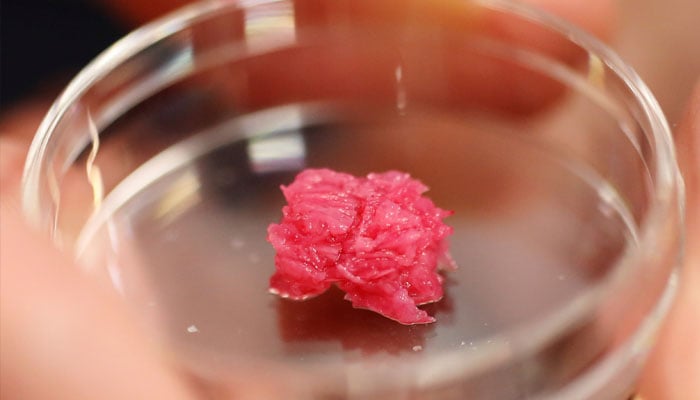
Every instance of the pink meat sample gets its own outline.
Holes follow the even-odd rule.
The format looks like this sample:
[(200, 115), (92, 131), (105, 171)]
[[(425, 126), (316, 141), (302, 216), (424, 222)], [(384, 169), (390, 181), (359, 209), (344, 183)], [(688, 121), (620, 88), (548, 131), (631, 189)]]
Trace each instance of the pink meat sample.
[(302, 300), (321, 294), (334, 284), (346, 293), (345, 299), (351, 301), (355, 308), (369, 309), (405, 325), (435, 322), (435, 319), (416, 306), (441, 300), (443, 293), (443, 278), (438, 272), (439, 267), (454, 268), (454, 263), (449, 255), (447, 238), (454, 231), (442, 220), (453, 213), (439, 208), (429, 199), (421, 195), (429, 188), (405, 173), (395, 171), (368, 174), (366, 178), (324, 169), (308, 169), (299, 173), (292, 185), (280, 187), (288, 204), (283, 207), (281, 223), (268, 226), (268, 240), (276, 250), (275, 262), (276, 271), (270, 280), (270, 291), (284, 298)]

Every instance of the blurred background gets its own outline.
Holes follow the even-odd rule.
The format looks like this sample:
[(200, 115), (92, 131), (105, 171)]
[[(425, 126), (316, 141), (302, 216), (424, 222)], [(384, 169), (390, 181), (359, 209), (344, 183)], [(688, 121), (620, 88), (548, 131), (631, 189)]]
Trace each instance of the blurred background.
[[(70, 78), (101, 51), (132, 29), (188, 2), (187, 0), (22, 0), (3, 0), (0, 4), (0, 118), (8, 116), (22, 100), (41, 98), (46, 109)], [(656, 95), (672, 126), (679, 120), (684, 104), (700, 71), (700, 41), (698, 37), (697, 22), (700, 17), (700, 0), (617, 0), (617, 26), (607, 41), (629, 64), (635, 68)], [(537, 4), (542, 0), (528, 0)], [(10, 128), (0, 125), (0, 129), (6, 130)], [(567, 2), (584, 0), (561, 0)]]

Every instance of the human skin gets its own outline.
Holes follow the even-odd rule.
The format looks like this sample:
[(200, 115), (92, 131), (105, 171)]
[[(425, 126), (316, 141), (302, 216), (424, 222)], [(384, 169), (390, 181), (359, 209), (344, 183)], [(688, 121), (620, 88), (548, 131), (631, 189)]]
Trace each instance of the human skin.
[[(51, 92), (25, 101), (0, 115), (0, 314), (0, 399), (187, 399), (195, 396), (170, 363), (166, 353), (153, 345), (139, 329), (133, 317), (113, 292), (84, 276), (73, 266), (69, 257), (55, 249), (47, 239), (27, 226), (21, 215), (18, 195), (22, 166), (31, 137), (55, 94)], [(700, 324), (700, 84), (687, 104), (686, 116), (676, 130), (679, 159), (685, 179), (687, 194), (687, 249), (679, 293), (641, 382), (640, 396), (645, 399), (700, 399), (700, 387), (696, 381), (700, 373), (700, 347), (696, 342)], [(585, 1), (531, 0), (536, 4), (569, 19), (602, 37), (608, 35), (615, 20), (611, 2), (605, 0)], [(151, 10), (148, 17), (160, 12)]]
[(660, 335), (659, 342), (650, 359), (642, 381), (641, 393), (648, 399), (677, 399), (682, 400), (700, 398), (700, 386), (696, 380), (700, 375), (700, 348), (698, 331), (700, 327), (700, 82), (698, 82), (686, 108), (685, 116), (676, 131), (676, 139), (679, 161), (685, 181), (686, 193), (686, 239), (685, 258), (681, 273), (679, 293)]

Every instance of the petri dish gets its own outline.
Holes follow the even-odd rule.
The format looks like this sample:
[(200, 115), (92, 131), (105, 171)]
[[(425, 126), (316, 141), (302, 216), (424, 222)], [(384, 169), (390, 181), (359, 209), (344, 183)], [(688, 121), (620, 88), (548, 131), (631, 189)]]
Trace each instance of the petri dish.
[[(85, 272), (112, 285), (205, 398), (366, 399), (623, 399), (633, 393), (636, 378), (674, 294), (682, 245), (683, 192), (668, 126), (656, 101), (639, 77), (606, 46), (576, 27), (528, 6), (505, 0), (450, 1), (429, 5), (425, 2), (234, 0), (196, 3), (141, 28), (114, 44), (77, 75), (50, 109), (38, 131), (28, 156), (23, 183), (23, 205), (28, 219), (51, 235), (57, 245), (73, 253)], [(305, 168), (327, 168), (359, 175), (390, 170), (406, 171), (431, 188), (427, 195), (440, 207), (455, 211), (447, 221), (454, 229), (450, 251), (459, 269), (445, 273), (445, 298), (424, 308), (438, 320), (433, 324), (405, 326), (365, 310), (353, 309), (338, 289), (299, 303), (268, 294), (268, 280), (274, 270), (274, 250), (265, 238), (268, 225), (279, 221), (284, 200), (279, 189)]]

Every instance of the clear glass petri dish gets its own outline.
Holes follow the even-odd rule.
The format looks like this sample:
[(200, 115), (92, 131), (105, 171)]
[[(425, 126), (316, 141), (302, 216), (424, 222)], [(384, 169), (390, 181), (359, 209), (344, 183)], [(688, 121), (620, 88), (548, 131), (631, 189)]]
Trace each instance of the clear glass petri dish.
[[(23, 203), (27, 218), (74, 254), (85, 272), (112, 284), (205, 398), (366, 399), (623, 399), (633, 393), (636, 379), (674, 294), (683, 236), (683, 192), (669, 130), (658, 104), (638, 76), (606, 46), (576, 27), (528, 6), (505, 0), (448, 1), (435, 4), (419, 1), (230, 0), (196, 3), (135, 31), (102, 53), (69, 84), (42, 122), (28, 155), (23, 182)], [(433, 324), (405, 326), (365, 310), (354, 310), (337, 289), (301, 303), (280, 299), (266, 291), (274, 267), (274, 251), (266, 239), (267, 225), (279, 221), (284, 200), (279, 189), (304, 168), (330, 168), (359, 175), (386, 170), (405, 170), (431, 187), (428, 196), (439, 206), (456, 212), (447, 221), (454, 229), (450, 251), (459, 269), (445, 273), (445, 299), (424, 308), (438, 320)]]

